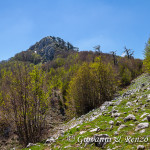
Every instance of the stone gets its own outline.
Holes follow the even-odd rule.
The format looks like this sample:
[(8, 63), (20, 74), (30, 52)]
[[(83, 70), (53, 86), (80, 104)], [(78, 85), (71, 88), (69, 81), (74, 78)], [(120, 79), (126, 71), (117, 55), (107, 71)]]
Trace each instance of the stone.
[(97, 115), (98, 113), (97, 112), (93, 112), (93, 115)]
[(147, 98), (150, 99), (150, 94), (149, 95), (148, 93)]
[(145, 129), (143, 129), (138, 132), (140, 133), (144, 133), (145, 131)]
[(113, 114), (111, 113), (117, 113), (119, 111), (114, 109), (109, 113)]
[(148, 106), (145, 104), (143, 105), (142, 105), (141, 109), (143, 109)]
[(66, 148), (70, 148), (72, 146), (70, 145), (64, 147), (66, 150)]
[(134, 124), (129, 124), (130, 126), (134, 126)]
[(127, 106), (131, 106), (134, 105), (130, 102), (127, 102), (126, 105)]
[(138, 131), (142, 129), (147, 128), (149, 127), (149, 123), (147, 122), (143, 122), (145, 123), (139, 123), (136, 127), (135, 131)]
[(116, 130), (114, 133), (115, 136), (119, 135), (119, 134)]
[(150, 102), (150, 99), (149, 99), (147, 100), (146, 101), (146, 102)]
[(116, 127), (117, 126), (121, 125), (122, 122), (121, 121), (117, 121), (116, 123)]
[(146, 116), (143, 120), (142, 118), (142, 121), (148, 121)]
[(110, 128), (111, 131), (113, 129), (113, 125), (111, 125)]
[(100, 130), (99, 128), (95, 128), (95, 129), (90, 130), (90, 132), (96, 132)]
[(98, 135), (94, 135), (95, 142), (95, 146), (98, 147), (104, 148), (104, 147), (108, 142), (112, 142), (111, 141), (108, 135), (106, 134), (102, 134)]
[(112, 115), (110, 116), (114, 117), (118, 117), (122, 114), (118, 113), (112, 113)]
[(29, 144), (25, 147), (30, 148), (32, 146), (36, 146), (36, 144), (31, 143), (27, 143)]
[(150, 113), (144, 113), (143, 116), (142, 114), (140, 118), (143, 118), (145, 116), (149, 114)]
[(47, 144), (52, 143), (56, 142), (54, 141), (56, 140), (52, 137), (51, 137), (47, 139), (45, 143)]
[(116, 104), (113, 102), (109, 102), (109, 106), (114, 106)]
[(79, 133), (80, 135), (85, 133), (87, 131), (82, 131)]
[(134, 115), (133, 114), (129, 114), (128, 116), (124, 118), (124, 122), (131, 121), (129, 120), (134, 120), (135, 122), (136, 119)]
[(144, 150), (145, 148), (146, 147), (142, 145), (138, 145), (137, 148), (137, 150)]
[(148, 116), (147, 114), (147, 119), (150, 123), (150, 114)]
[(119, 131), (124, 128), (128, 126), (125, 126), (127, 125), (121, 124), (118, 129), (117, 131)]
[(111, 125), (115, 124), (114, 123), (114, 121), (110, 120), (109, 123)]
[(137, 100), (132, 101), (135, 103), (136, 103), (139, 101)]

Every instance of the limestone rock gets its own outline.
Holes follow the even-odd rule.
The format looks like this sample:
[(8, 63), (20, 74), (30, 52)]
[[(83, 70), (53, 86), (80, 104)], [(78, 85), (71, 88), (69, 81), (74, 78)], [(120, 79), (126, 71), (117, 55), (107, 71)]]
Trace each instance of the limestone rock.
[(137, 150), (144, 150), (145, 148), (146, 147), (142, 145), (138, 145), (137, 148)]
[(124, 118), (124, 122), (131, 121), (129, 120), (134, 120), (135, 122), (136, 119), (134, 115), (133, 114), (129, 114), (128, 116)]
[(121, 124), (118, 129), (117, 131), (119, 131), (124, 128), (128, 126), (125, 126), (127, 125)]
[(149, 123), (147, 122), (143, 122), (145, 123), (139, 123), (136, 127), (135, 131), (137, 131), (141, 129), (148, 128), (149, 127)]

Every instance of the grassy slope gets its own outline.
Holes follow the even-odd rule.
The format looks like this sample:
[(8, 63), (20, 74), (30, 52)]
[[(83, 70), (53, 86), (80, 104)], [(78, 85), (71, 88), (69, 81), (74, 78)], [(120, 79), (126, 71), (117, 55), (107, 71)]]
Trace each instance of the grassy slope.
[[(139, 117), (145, 112), (150, 114), (150, 102), (146, 102), (147, 98), (147, 95), (150, 94), (150, 89), (146, 89), (150, 86), (150, 78), (147, 74), (143, 74), (135, 80), (135, 83), (131, 84), (128, 88), (120, 92), (122, 94), (127, 91), (131, 89), (133, 94), (125, 98), (118, 97), (117, 99), (113, 100), (113, 102), (115, 102), (122, 99), (122, 100), (119, 105), (113, 106), (109, 106), (102, 112), (99, 108), (78, 119), (72, 120), (64, 126), (69, 128), (73, 125), (74, 125), (75, 123), (76, 127), (72, 128), (67, 131), (67, 128), (64, 130), (66, 131), (63, 136), (60, 136), (56, 141), (56, 142), (51, 145), (45, 147), (43, 143), (41, 146), (35, 146), (28, 149), (23, 149), (26, 150), (46, 150), (50, 149), (54, 150), (61, 149), (99, 149), (99, 147), (95, 147), (95, 145), (94, 144), (90, 144), (85, 147), (85, 143), (80, 144), (81, 140), (87, 137), (91, 137), (95, 134), (107, 134), (112, 138), (112, 142), (107, 144), (104, 149), (114, 149), (123, 150), (136, 149), (137, 145), (143, 145), (147, 148), (145, 149), (150, 149), (150, 137), (149, 137), (149, 141), (145, 143), (144, 142), (140, 143), (127, 143), (125, 140), (126, 136), (137, 137), (138, 137), (150, 136), (150, 127), (148, 128), (144, 128), (147, 130), (143, 133), (139, 133), (139, 131), (134, 131), (137, 124), (141, 123), (142, 122), (148, 122), (146, 121), (142, 121), (142, 119), (144, 119)], [(116, 121), (120, 121), (127, 126), (119, 131), (119, 135), (114, 135), (114, 132), (120, 127), (115, 125)], [(123, 120), (128, 114), (132, 114), (136, 116), (137, 121), (127, 121), (126, 124)], [(120, 117), (118, 117), (118, 119), (111, 117), (110, 113), (112, 110), (114, 106), (117, 111), (118, 109), (118, 113), (121, 113)], [(118, 142), (114, 142), (114, 137), (120, 138), (121, 136), (121, 142), (117, 143)], [(114, 121), (114, 125), (112, 129), (110, 129), (110, 125), (111, 126), (109, 123), (110, 120)], [(96, 128), (100, 128), (100, 132), (90, 132), (91, 130)], [(127, 109), (126, 104), (129, 100), (133, 105), (128, 108)], [(93, 116), (97, 116), (98, 113), (98, 117), (95, 120), (91, 121), (88, 120)], [(145, 83), (145, 87), (141, 88), (141, 83)], [(145, 108), (141, 109), (144, 104), (148, 104)], [(81, 134), (80, 133), (81, 131), (85, 131), (85, 133)], [(137, 113), (136, 111), (138, 107), (140, 108)], [(138, 102), (133, 102), (134, 100), (138, 100)], [(80, 122), (82, 124), (78, 124), (80, 119)], [(69, 137), (70, 139), (67, 138)], [(79, 141), (77, 140), (80, 139)]]

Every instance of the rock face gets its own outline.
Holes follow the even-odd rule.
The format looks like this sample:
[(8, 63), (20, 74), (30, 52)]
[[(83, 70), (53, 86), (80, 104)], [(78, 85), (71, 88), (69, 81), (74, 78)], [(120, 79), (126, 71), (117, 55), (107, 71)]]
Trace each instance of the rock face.
[[(28, 61), (32, 62), (33, 63), (37, 64), (41, 62), (45, 62), (53, 60), (53, 59), (59, 55), (65, 56), (68, 52), (76, 51), (77, 49), (74, 47), (68, 42), (66, 42), (62, 39), (58, 37), (48, 36), (42, 39), (38, 42), (37, 42), (26, 51), (19, 53), (14, 57), (15, 60)], [(36, 57), (36, 61), (35, 59)]]
[(139, 123), (136, 128), (135, 131), (137, 131), (141, 129), (148, 128), (149, 127), (149, 123), (147, 122), (143, 122), (145, 123)]
[(124, 122), (131, 121), (129, 120), (134, 120), (135, 122), (136, 119), (134, 115), (133, 114), (129, 114), (128, 116), (124, 118)]

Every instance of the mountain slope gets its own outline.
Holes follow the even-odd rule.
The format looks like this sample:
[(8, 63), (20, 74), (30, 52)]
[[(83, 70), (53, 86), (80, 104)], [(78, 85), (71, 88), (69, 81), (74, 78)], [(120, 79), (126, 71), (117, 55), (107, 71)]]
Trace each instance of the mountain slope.
[[(132, 84), (126, 89), (120, 92), (121, 96), (117, 97), (110, 102), (106, 102), (99, 108), (92, 111), (87, 114), (75, 119), (75, 118), (70, 121), (62, 126), (62, 125), (55, 130), (56, 133), (49, 138), (46, 142), (52, 142), (44, 148), (49, 148), (53, 150), (58, 149), (99, 149), (99, 147), (104, 146), (104, 149), (111, 149), (124, 150), (145, 148), (146, 149), (150, 149), (150, 125), (149, 127), (150, 102), (149, 97), (150, 99), (150, 76), (147, 74), (143, 74), (132, 82)], [(92, 138), (96, 136), (96, 135), (101, 136), (102, 133), (103, 137), (105, 133), (111, 139), (106, 145), (100, 144), (93, 142), (89, 142), (86, 138)], [(40, 145), (39, 147), (32, 147), (29, 149), (40, 149)], [(53, 137), (57, 141), (53, 142)]]
[(70, 52), (73, 52), (77, 50), (78, 49), (71, 44), (72, 43), (66, 42), (62, 39), (58, 37), (48, 36), (42, 39), (38, 42), (37, 42), (27, 50), (20, 53), (16, 54), (14, 58), (11, 58), (15, 60), (26, 61), (33, 62), (31, 63), (37, 64), (41, 62), (43, 63), (44, 62), (50, 61), (57, 57), (61, 56), (62, 57), (67, 57)]

